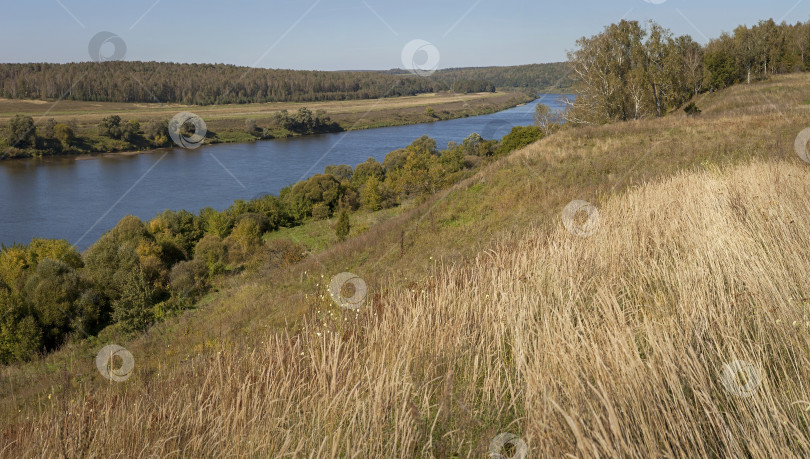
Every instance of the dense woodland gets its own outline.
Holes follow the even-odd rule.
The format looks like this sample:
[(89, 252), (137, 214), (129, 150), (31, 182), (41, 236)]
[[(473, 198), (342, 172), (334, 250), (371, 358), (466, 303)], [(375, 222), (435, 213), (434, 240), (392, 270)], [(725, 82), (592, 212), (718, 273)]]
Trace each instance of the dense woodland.
[(431, 78), (446, 85), (453, 85), (451, 82), (482, 81), (488, 82), (498, 88), (523, 88), (534, 91), (556, 91), (569, 89), (573, 82), (570, 75), (570, 69), (565, 62), (556, 63), (536, 64), (502, 67), (482, 67), (449, 69), (438, 71)]
[[(372, 158), (354, 168), (347, 165), (327, 166), (324, 172), (284, 189), (278, 197), (266, 195), (250, 201), (238, 201), (222, 212), (207, 207), (196, 214), (185, 211), (165, 211), (146, 223), (133, 216), (126, 217), (82, 254), (66, 241), (35, 239), (29, 244), (0, 247), (0, 363), (23, 361), (59, 347), (68, 340), (87, 338), (112, 325), (125, 332), (139, 332), (156, 321), (190, 307), (224, 276), (252, 267), (256, 269), (274, 269), (298, 261), (305, 255), (306, 248), (287, 240), (273, 239), (263, 242), (264, 235), (282, 228), (337, 216), (336, 237), (341, 240), (350, 233), (352, 213), (393, 207), (405, 200), (433, 193), (468, 176), (483, 164), (533, 142), (543, 135), (538, 127), (517, 127), (500, 141), (485, 139), (473, 133), (460, 144), (450, 144), (446, 150), (438, 150), (435, 140), (424, 135), (406, 148), (390, 152), (381, 163)], [(121, 126), (108, 123), (114, 131)]]
[[(567, 117), (569, 121), (592, 123), (660, 116), (678, 108), (698, 94), (743, 82), (747, 83), (776, 74), (810, 70), (810, 23), (777, 24), (771, 19), (760, 21), (755, 27), (739, 26), (731, 33), (726, 33), (702, 46), (687, 35), (676, 37), (668, 30), (653, 22), (642, 25), (635, 21), (623, 21), (606, 27), (601, 34), (578, 40), (578, 48), (569, 54), (569, 61), (574, 74), (577, 96)], [(699, 113), (699, 109), (690, 106), (689, 114)]]
[(0, 97), (16, 99), (58, 99), (117, 102), (153, 102), (207, 105), (214, 104), (365, 99), (412, 95), (442, 91), (452, 91), (464, 93), (494, 91), (496, 87), (517, 87), (537, 89), (564, 79), (567, 70), (560, 64), (542, 64), (527, 66), (460, 69), (439, 71), (427, 79), (401, 71), (383, 72), (338, 72), (259, 69), (221, 64), (185, 64), (150, 62), (112, 61), (62, 64), (0, 64)]

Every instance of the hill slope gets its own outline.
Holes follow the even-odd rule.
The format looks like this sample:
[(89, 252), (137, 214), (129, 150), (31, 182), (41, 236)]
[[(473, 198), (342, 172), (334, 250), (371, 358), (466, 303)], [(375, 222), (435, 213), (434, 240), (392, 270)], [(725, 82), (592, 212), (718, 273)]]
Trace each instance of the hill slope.
[[(793, 138), (810, 120), (803, 101), (810, 99), (807, 77), (783, 77), (698, 100), (705, 115), (564, 130), (493, 165), (471, 179), (289, 269), (244, 275), (186, 316), (154, 327), (147, 335), (125, 344), (135, 357), (135, 374), (123, 384), (106, 383), (93, 369), (100, 342), (77, 343), (37, 364), (3, 369), (13, 396), (4, 399), (4, 412), (46, 385), (38, 407), (23, 405), (2, 434), (9, 454), (107, 454), (125, 451), (180, 455), (451, 456), (483, 456), (499, 433), (511, 432), (525, 440), (534, 456), (580, 455), (755, 456), (807, 455), (810, 448), (806, 421), (808, 356), (807, 278), (808, 170), (793, 154)], [(356, 312), (335, 307), (326, 289), (331, 276), (342, 271), (357, 272), (369, 285), (368, 305)], [(596, 233), (586, 239), (572, 235), (560, 225), (560, 210), (574, 198), (596, 203), (601, 217)], [(747, 370), (751, 383), (721, 376), (726, 364)]]

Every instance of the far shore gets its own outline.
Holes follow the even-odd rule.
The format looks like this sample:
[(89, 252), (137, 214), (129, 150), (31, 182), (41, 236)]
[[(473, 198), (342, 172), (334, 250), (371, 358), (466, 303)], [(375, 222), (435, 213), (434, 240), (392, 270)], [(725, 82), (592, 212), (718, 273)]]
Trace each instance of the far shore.
[(143, 126), (146, 122), (157, 119), (167, 119), (182, 111), (193, 112), (205, 120), (208, 130), (215, 135), (206, 141), (206, 145), (222, 143), (248, 143), (263, 140), (278, 140), (312, 134), (295, 134), (276, 130), (266, 137), (258, 137), (245, 132), (244, 126), (249, 119), (261, 128), (272, 129), (275, 115), (282, 110), (293, 112), (304, 106), (313, 111), (322, 110), (345, 131), (419, 124), (490, 114), (525, 104), (537, 97), (521, 92), (500, 91), (489, 93), (456, 94), (444, 93), (379, 99), (301, 103), (283, 103), (207, 106), (191, 106), (152, 104), (95, 103), (74, 101), (63, 101), (52, 106), (42, 101), (0, 99), (0, 123), (4, 123), (17, 113), (31, 116), (41, 124), (48, 118), (53, 118), (56, 122), (71, 123), (86, 149), (73, 148), (71, 152), (33, 153), (27, 156), (4, 156), (2, 143), (0, 146), (0, 160), (51, 158), (73, 158), (77, 160), (87, 160), (105, 156), (128, 156), (168, 149), (175, 146), (153, 147), (146, 140), (137, 145), (109, 139), (98, 135), (98, 123), (105, 117), (115, 114), (126, 120), (136, 120)]

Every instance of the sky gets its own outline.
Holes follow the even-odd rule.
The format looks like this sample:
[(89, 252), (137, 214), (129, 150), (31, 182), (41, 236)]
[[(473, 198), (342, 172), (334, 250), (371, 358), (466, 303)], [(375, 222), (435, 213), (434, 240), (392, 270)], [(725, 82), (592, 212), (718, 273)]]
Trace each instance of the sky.
[(767, 18), (791, 23), (810, 20), (810, 0), (729, 1), (707, 0), (421, 0), (399, 1), (365, 0), (193, 0), (131, 0), (126, 2), (105, 0), (0, 0), (0, 62), (74, 62), (91, 60), (90, 43), (101, 31), (120, 38), (103, 41), (101, 56), (112, 57), (125, 46), (124, 60), (235, 64), (256, 67), (313, 70), (371, 70), (409, 68), (406, 55), (417, 60), (415, 68), (434, 58), (437, 68), (524, 64), (563, 61), (580, 37), (596, 34), (606, 25), (624, 19), (644, 21), (652, 19), (678, 35), (688, 34), (701, 43), (741, 24), (750, 25)]

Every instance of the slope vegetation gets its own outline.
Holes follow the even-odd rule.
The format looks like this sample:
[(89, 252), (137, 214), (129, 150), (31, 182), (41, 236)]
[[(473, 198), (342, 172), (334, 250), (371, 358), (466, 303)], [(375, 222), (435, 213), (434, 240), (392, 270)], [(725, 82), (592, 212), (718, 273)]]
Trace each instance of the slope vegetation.
[[(262, 269), (235, 279), (186, 315), (156, 326), (145, 336), (123, 343), (135, 357), (135, 372), (125, 383), (108, 383), (95, 370), (94, 356), (104, 343), (122, 337), (104, 334), (97, 342), (73, 344), (41, 362), (2, 369), (10, 392), (4, 399), (3, 455), (144, 455), (217, 456), (482, 457), (508, 432), (522, 439), (532, 456), (805, 456), (810, 452), (807, 391), (810, 318), (807, 311), (810, 225), (808, 166), (796, 157), (792, 141), (810, 122), (804, 101), (810, 99), (806, 76), (789, 76), (712, 95), (696, 101), (705, 114), (695, 118), (680, 116), (597, 127), (565, 129), (492, 165), (474, 177), (315, 255), (282, 271)], [(356, 272), (370, 286), (365, 305), (356, 311), (337, 307), (326, 290), (332, 276), (342, 271)], [(575, 198), (592, 202), (600, 211), (586, 238), (570, 233), (560, 221), (561, 210)]]

